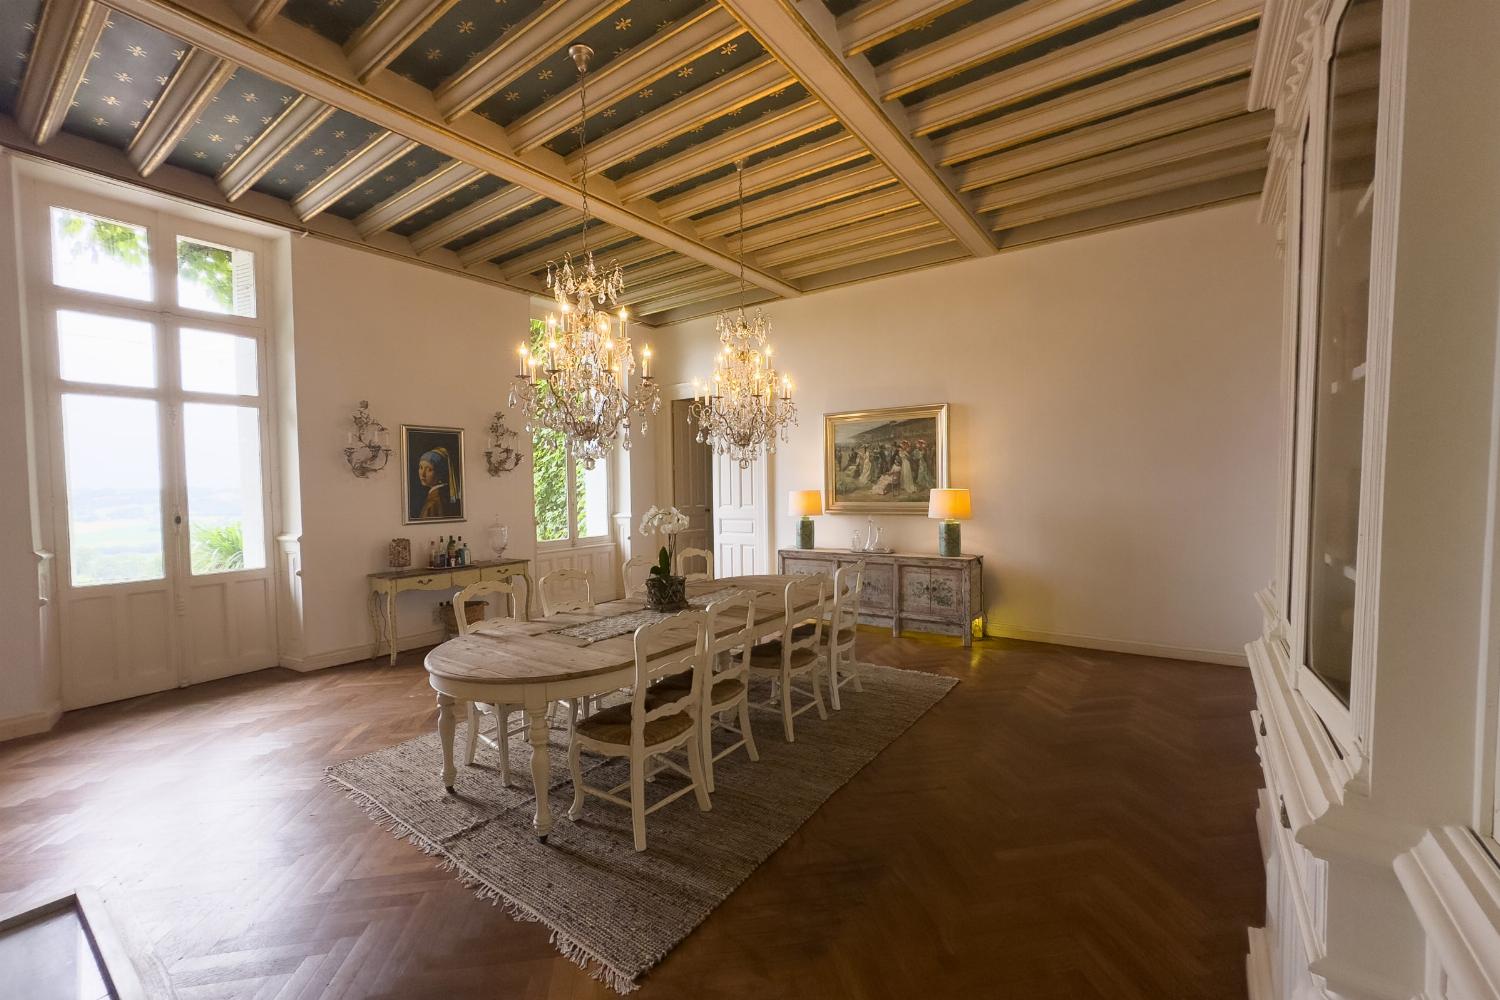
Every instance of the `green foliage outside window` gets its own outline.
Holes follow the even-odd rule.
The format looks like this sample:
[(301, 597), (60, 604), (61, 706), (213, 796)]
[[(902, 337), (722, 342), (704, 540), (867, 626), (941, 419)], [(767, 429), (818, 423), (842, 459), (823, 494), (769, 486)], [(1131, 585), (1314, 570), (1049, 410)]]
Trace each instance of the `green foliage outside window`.
[(210, 573), (244, 569), (244, 542), (242, 524), (238, 521), (218, 525), (208, 525), (194, 522), (191, 526), (192, 554), (192, 569), (194, 573)]
[(187, 240), (179, 240), (177, 248), (177, 263), (179, 279), (200, 286), (224, 312), (232, 312), (234, 308), (233, 277), (233, 258), (232, 251)]
[[(60, 227), (62, 234), (74, 240), (82, 238), (91, 253), (109, 257), (131, 267), (148, 263), (149, 251), (146, 233), (134, 227), (79, 213), (70, 212), (62, 217)], [(230, 250), (206, 245), (189, 240), (178, 240), (177, 261), (179, 277), (204, 289), (225, 313), (233, 310), (233, 256)]]
[[(563, 540), (570, 537), (570, 521), (567, 487), (569, 463), (564, 436), (553, 431), (537, 430), (533, 435), (533, 469), (536, 536), (539, 541)], [(532, 320), (530, 326), (530, 350), (545, 357), (545, 327), (540, 321)], [(578, 476), (575, 486), (575, 504), (578, 509), (584, 509), (586, 502), (586, 481)]]

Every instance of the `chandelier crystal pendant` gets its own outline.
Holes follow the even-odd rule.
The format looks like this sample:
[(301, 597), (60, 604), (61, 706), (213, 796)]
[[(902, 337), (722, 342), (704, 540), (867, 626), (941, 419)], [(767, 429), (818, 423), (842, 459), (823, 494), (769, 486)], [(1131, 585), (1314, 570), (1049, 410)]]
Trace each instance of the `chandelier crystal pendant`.
[(647, 415), (659, 411), (660, 391), (650, 372), (650, 347), (643, 347), (638, 370), (628, 331), (628, 312), (622, 307), (613, 318), (607, 309), (617, 303), (624, 288), (623, 270), (616, 261), (598, 265), (588, 244), (589, 211), (587, 185), (589, 172), (586, 149), (587, 102), (586, 77), (593, 49), (578, 43), (568, 49), (578, 71), (581, 112), (579, 130), (583, 221), (581, 254), (564, 253), (561, 262), (548, 261), (546, 284), (553, 294), (557, 309), (546, 316), (542, 343), (534, 349), (520, 344), (518, 369), (509, 394), (510, 407), (522, 406), (528, 432), (547, 430), (563, 435), (569, 453), (589, 470), (609, 454), (617, 441), (628, 451), (633, 420), (644, 435)]
[(748, 318), (744, 306), (744, 159), (735, 162), (738, 177), (740, 304), (735, 310), (722, 312), (715, 323), (721, 346), (715, 358), (714, 370), (707, 384), (694, 379), (694, 399), (688, 414), (698, 428), (697, 441), (709, 444), (720, 455), (729, 457), (745, 470), (759, 455), (774, 455), (778, 441), (787, 442), (789, 428), (797, 423), (796, 406), (792, 399), (792, 380), (778, 373), (772, 362), (772, 348), (769, 342), (770, 322), (758, 307)]

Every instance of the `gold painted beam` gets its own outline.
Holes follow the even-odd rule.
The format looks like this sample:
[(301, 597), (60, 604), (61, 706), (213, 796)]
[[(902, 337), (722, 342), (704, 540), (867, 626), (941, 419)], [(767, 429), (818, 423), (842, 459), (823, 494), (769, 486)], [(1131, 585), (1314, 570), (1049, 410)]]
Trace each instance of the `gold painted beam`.
[(782, 220), (763, 225), (748, 231), (745, 242), (746, 250), (753, 251), (775, 246), (785, 241), (799, 238), (811, 233), (855, 223), (884, 214), (901, 210), (919, 204), (905, 187), (894, 186), (881, 190), (847, 199)]
[[(513, 260), (506, 261), (502, 269), (504, 273), (519, 277), (540, 272), (544, 269), (548, 261), (561, 260), (566, 253), (576, 254), (583, 248), (580, 234), (573, 234), (566, 238), (553, 243)], [(631, 235), (617, 226), (591, 224), (589, 230), (589, 246), (595, 249), (621, 242)], [(575, 212), (572, 223), (576, 225), (578, 218)], [(606, 260), (614, 255), (605, 253)], [(629, 278), (633, 279), (637, 276), (632, 273)]]
[(345, 45), (345, 51), (355, 75), (359, 80), (366, 82), (377, 72), (387, 66), (415, 42), (456, 4), (459, 0), (387, 0), (364, 25), (360, 27)]
[(333, 113), (333, 107), (303, 95), (298, 95), (259, 136), (236, 157), (223, 167), (216, 179), (228, 199), (234, 201), (251, 188), (302, 140)]
[(796, 4), (791, 0), (721, 0), (802, 82), (805, 87), (836, 113), (846, 129), (860, 139), (879, 161), (927, 207), (974, 256), (994, 253), (993, 237), (963, 193), (957, 190), (945, 167), (939, 165), (928, 141), (914, 141), (905, 108), (898, 103), (881, 103), (875, 70), (863, 55), (847, 60), (842, 54), (834, 17), (823, 4)]
[(288, 0), (235, 0), (234, 5), (250, 30), (258, 32), (267, 26), (284, 8)]
[[(744, 225), (752, 227), (832, 202), (892, 185), (896, 182), (883, 164), (872, 162), (837, 172), (748, 203), (744, 211)], [(696, 220), (697, 231), (709, 235), (721, 235), (735, 232), (739, 224), (739, 210), (732, 205), (717, 213)]]
[(411, 237), (414, 247), (421, 251), (450, 243), (477, 229), (483, 228), (540, 200), (540, 195), (516, 184), (502, 189), (420, 230)]
[(198, 49), (192, 49), (184, 57), (161, 95), (127, 147), (127, 155), (143, 176), (149, 176), (171, 153), (224, 84), (233, 76), (236, 68), (233, 64)]
[(934, 219), (921, 205), (883, 214), (852, 225), (818, 231), (800, 238), (778, 243), (759, 254), (763, 262), (778, 266), (838, 252), (844, 249), (884, 240), (933, 225)]
[(327, 209), (397, 159), (415, 149), (418, 143), (392, 132), (387, 132), (376, 137), (319, 178), (293, 200), (293, 207), (304, 221)]
[(923, 227), (915, 228), (903, 234), (870, 243), (862, 244), (819, 256), (790, 265), (785, 269), (790, 273), (794, 273), (799, 277), (805, 277), (854, 264), (928, 247), (954, 243), (952, 235), (941, 225), (935, 222)]
[(441, 199), (449, 196), (486, 176), (482, 170), (454, 161), (438, 168), (361, 214), (355, 221), (356, 228), (365, 236), (389, 229)]
[(581, 222), (580, 212), (565, 206), (559, 206), (522, 222), (515, 224), (458, 251), (461, 259), (467, 264), (478, 263), (508, 254), (562, 229)]
[(969, 0), (866, 0), (838, 17), (837, 26), (845, 57), (853, 57), (909, 31), (916, 30), (937, 17), (961, 6)]
[(71, 102), (88, 70), (91, 59), (108, 20), (109, 9), (90, 0), (51, 0), (44, 6), (16, 103), (16, 117), (24, 131), (35, 143), (44, 144), (56, 134), (67, 115)]
[[(746, 196), (869, 156), (868, 150), (854, 136), (842, 134), (823, 141), (810, 143), (780, 156), (761, 161), (744, 169), (744, 188)], [(689, 217), (735, 202), (738, 194), (738, 177), (733, 173), (715, 180), (699, 184), (679, 195), (658, 202), (663, 217), (670, 219)]]

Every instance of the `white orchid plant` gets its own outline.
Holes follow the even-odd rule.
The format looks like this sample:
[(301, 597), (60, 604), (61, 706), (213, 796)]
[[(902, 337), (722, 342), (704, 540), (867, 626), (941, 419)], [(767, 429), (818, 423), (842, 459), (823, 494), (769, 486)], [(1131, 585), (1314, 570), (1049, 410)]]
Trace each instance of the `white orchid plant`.
[(640, 527), (642, 533), (650, 533), (657, 536), (666, 535), (667, 544), (660, 547), (657, 564), (650, 567), (650, 574), (654, 576), (666, 577), (672, 574), (672, 560), (676, 550), (676, 536), (689, 527), (689, 519), (687, 515), (674, 506), (662, 508), (653, 505), (643, 515)]

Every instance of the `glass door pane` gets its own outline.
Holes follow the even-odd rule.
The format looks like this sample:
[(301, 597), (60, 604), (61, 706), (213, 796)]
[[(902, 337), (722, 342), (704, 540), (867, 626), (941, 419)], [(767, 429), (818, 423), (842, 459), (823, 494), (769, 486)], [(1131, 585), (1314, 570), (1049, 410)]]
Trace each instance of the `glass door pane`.
[(257, 341), (251, 337), (194, 329), (181, 329), (180, 334), (181, 387), (186, 391), (229, 395), (258, 396)]
[(581, 538), (599, 537), (609, 534), (608, 487), (609, 464), (601, 461), (591, 471), (575, 463), (575, 506), (577, 513), (577, 535)]
[(557, 541), (569, 538), (568, 479), (568, 465), (565, 439), (558, 432), (537, 429), (533, 436), (533, 471), (536, 535), (537, 541)]
[(191, 572), (196, 575), (266, 567), (259, 408), (224, 404), (188, 403), (182, 408)]
[(1353, 0), (1340, 22), (1330, 72), (1323, 198), (1317, 339), (1313, 372), (1314, 379), (1306, 643), (1306, 664), (1345, 705), (1350, 696), (1358, 551), (1369, 289), (1379, 75), (1381, 0)]
[(59, 310), (56, 314), (60, 376), (63, 380), (129, 387), (154, 388), (157, 383), (154, 325), (145, 321), (70, 310)]
[(74, 587), (164, 579), (161, 497), (161, 469), (158, 403), (151, 400), (65, 393), (61, 396), (65, 471), (68, 504), (71, 581)]

